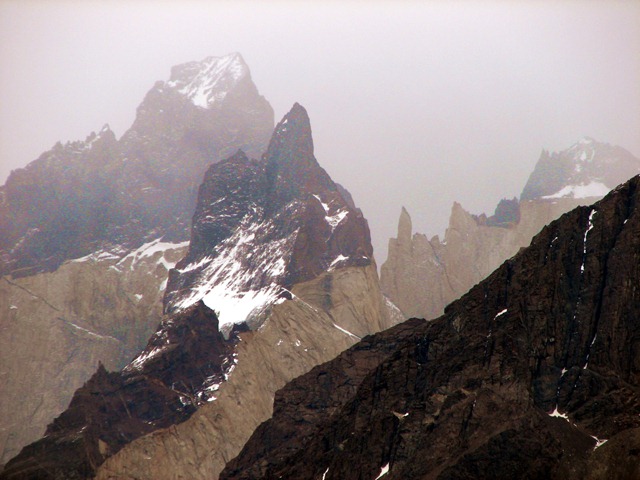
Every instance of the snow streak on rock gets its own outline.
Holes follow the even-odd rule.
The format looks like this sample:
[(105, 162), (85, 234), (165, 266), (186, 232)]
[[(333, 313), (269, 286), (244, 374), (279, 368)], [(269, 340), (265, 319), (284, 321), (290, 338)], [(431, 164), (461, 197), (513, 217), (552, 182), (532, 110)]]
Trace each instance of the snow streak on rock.
[(221, 331), (228, 330), (234, 324), (241, 323), (256, 317), (272, 304), (283, 301), (282, 294), (286, 292), (281, 285), (297, 234), (297, 229), (285, 238), (277, 236), (276, 226), (272, 220), (261, 220), (262, 212), (259, 208), (252, 213), (247, 214), (232, 235), (215, 248), (214, 255), (205, 257), (194, 264), (189, 264), (178, 270), (178, 273), (187, 273), (197, 270), (197, 279), (187, 294), (175, 305), (175, 309), (184, 309), (201, 300), (217, 313)]

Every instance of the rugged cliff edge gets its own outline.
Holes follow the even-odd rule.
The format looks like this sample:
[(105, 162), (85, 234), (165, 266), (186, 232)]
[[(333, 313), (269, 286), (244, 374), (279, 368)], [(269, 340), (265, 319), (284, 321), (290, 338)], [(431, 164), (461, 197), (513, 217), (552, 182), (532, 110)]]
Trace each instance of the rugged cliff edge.
[(162, 300), (168, 272), (184, 254), (190, 234), (190, 220), (195, 207), (197, 188), (207, 167), (241, 148), (257, 157), (266, 149), (273, 127), (273, 111), (254, 85), (248, 68), (239, 54), (231, 54), (173, 67), (169, 81), (157, 82), (139, 105), (133, 126), (118, 140), (108, 126), (81, 141), (57, 145), (23, 169), (14, 170), (0, 191), (0, 322), (0, 466), (17, 453), (21, 447), (41, 437), (48, 423), (65, 409), (74, 392), (95, 372), (100, 360), (109, 370), (123, 368), (143, 347), (162, 319)]
[(315, 160), (310, 125), (305, 109), (296, 104), (277, 126), (263, 160), (251, 160), (241, 151), (224, 161), (211, 166), (199, 190), (188, 253), (171, 272), (165, 296), (165, 309), (169, 314), (142, 352), (119, 373), (100, 371), (75, 395), (69, 409), (50, 425), (44, 438), (22, 450), (20, 455), (8, 463), (2, 478), (151, 478), (215, 478), (228, 459), (234, 457), (256, 426), (270, 415), (275, 390), (317, 364), (332, 358), (364, 336), (392, 325), (380, 291), (366, 219)]
[(259, 427), (238, 457), (228, 463), (221, 479), (259, 478), (376, 479), (544, 478), (549, 479), (634, 479), (640, 477), (640, 295), (640, 177), (635, 177), (592, 206), (576, 208), (544, 228), (527, 247), (446, 309), (445, 315), (433, 321), (412, 320), (360, 342), (339, 357), (294, 380), (276, 394), (273, 417)]
[(459, 297), (497, 268), (503, 261), (517, 253), (519, 249), (528, 246), (532, 238), (543, 226), (579, 205), (588, 205), (601, 198), (611, 189), (640, 172), (640, 161), (626, 150), (587, 138), (583, 138), (567, 150), (550, 154), (544, 150), (523, 190), (520, 200), (501, 200), (492, 216), (470, 214), (457, 203), (453, 205), (448, 227), (443, 240), (436, 236), (430, 239), (419, 233), (412, 234), (410, 214), (403, 208), (400, 216), (397, 239), (390, 239), (387, 259), (381, 267), (380, 281), (384, 293), (408, 317), (435, 318), (442, 314), (445, 306)]

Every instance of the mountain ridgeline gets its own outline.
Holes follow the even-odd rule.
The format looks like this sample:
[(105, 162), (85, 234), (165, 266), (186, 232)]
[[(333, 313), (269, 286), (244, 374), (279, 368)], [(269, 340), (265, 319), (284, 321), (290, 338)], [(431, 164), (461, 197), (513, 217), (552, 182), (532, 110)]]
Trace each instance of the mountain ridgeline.
[(275, 390), (320, 362), (329, 360), (365, 336), (393, 325), (380, 292), (366, 219), (315, 161), (310, 123), (305, 109), (297, 103), (276, 127), (263, 159), (251, 160), (241, 151), (210, 167), (199, 190), (188, 251), (170, 272), (165, 298), (166, 317), (143, 351), (119, 372), (108, 373), (103, 367), (75, 394), (68, 409), (49, 426), (43, 438), (28, 446), (7, 465), (1, 478), (161, 478), (183, 475), (193, 478), (215, 478), (228, 460), (236, 455), (253, 430), (270, 415)]
[(273, 110), (258, 91), (240, 54), (232, 54), (174, 66), (169, 80), (156, 82), (139, 106), (133, 125), (119, 140), (107, 126), (84, 141), (57, 145), (23, 169), (13, 171), (0, 193), (0, 479), (141, 479), (186, 478), (441, 479), (485, 478), (640, 479), (640, 305), (637, 288), (640, 278), (640, 178), (636, 176), (595, 203), (617, 184), (640, 172), (640, 161), (625, 150), (585, 138), (561, 153), (543, 152), (520, 197), (499, 202), (494, 215), (471, 215), (455, 202), (444, 241), (413, 233), (410, 215), (404, 208), (379, 281), (367, 221), (346, 189), (334, 182), (315, 158), (311, 124), (306, 110), (297, 102), (274, 128)]
[(240, 148), (252, 156), (259, 157), (268, 143), (274, 124), (272, 108), (253, 84), (247, 65), (238, 53), (222, 57), (210, 57), (200, 62), (192, 62), (172, 68), (170, 80), (157, 82), (137, 109), (135, 122), (119, 141), (106, 124), (99, 133), (93, 133), (84, 141), (56, 145), (25, 168), (13, 171), (0, 191), (0, 240), (1, 274), (11, 273), (14, 277), (55, 270), (66, 260), (82, 257), (102, 249), (117, 254), (161, 237), (166, 241), (187, 241), (198, 188), (207, 165), (225, 158)]
[(82, 141), (58, 144), (22, 169), (14, 170), (0, 190), (0, 351), (0, 392), (0, 465), (17, 454), (22, 447), (40, 437), (49, 423), (66, 408), (74, 392), (95, 372), (100, 360), (108, 370), (120, 370), (144, 347), (162, 319), (162, 300), (169, 270), (183, 257), (189, 241), (191, 218), (195, 208), (197, 191), (207, 167), (240, 149), (257, 158), (266, 150), (274, 125), (272, 108), (253, 84), (248, 67), (237, 53), (173, 67), (169, 80), (156, 82), (137, 109), (135, 121), (119, 140), (107, 126)]
[(335, 359), (298, 378), (276, 394), (273, 417), (258, 428), (239, 456), (228, 464), (220, 479), (296, 478), (349, 479), (371, 478), (400, 479), (526, 478), (531, 479), (635, 479), (640, 477), (640, 290), (640, 177), (635, 177), (592, 206), (578, 207), (542, 229), (532, 243), (446, 309), (443, 316), (431, 322), (414, 319), (364, 340)]
[(519, 249), (528, 246), (532, 238), (543, 226), (579, 205), (588, 205), (603, 197), (610, 190), (640, 172), (640, 161), (623, 148), (583, 138), (567, 150), (550, 154), (543, 151), (522, 192), (520, 199), (502, 200), (498, 205), (493, 216), (473, 215), (456, 202), (452, 208), (448, 227), (442, 241), (437, 235), (430, 239), (419, 233), (412, 234), (411, 218), (405, 209), (401, 211), (397, 237), (390, 240), (387, 260), (381, 267), (381, 284), (384, 292), (406, 317), (420, 317), (432, 319), (441, 315), (446, 305), (458, 298), (493, 271), (504, 261), (517, 253)]

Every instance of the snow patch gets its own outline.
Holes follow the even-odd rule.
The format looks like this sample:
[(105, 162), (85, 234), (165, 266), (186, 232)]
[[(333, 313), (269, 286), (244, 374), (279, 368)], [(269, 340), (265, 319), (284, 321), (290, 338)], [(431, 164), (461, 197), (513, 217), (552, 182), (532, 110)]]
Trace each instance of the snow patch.
[(280, 286), (276, 284), (272, 284), (265, 289), (242, 292), (234, 291), (231, 285), (233, 279), (229, 282), (216, 285), (202, 298), (206, 306), (218, 313), (220, 330), (223, 326), (241, 323), (245, 321), (249, 318), (258, 314), (269, 305), (281, 303), (286, 299), (279, 298), (282, 290)]
[(362, 338), (345, 329), (334, 323), (333, 322), (333, 326), (342, 332), (350, 336), (358, 339), (359, 340)]
[(501, 316), (508, 312), (508, 309), (504, 308), (506, 309), (504, 309), (495, 315), (494, 319), (496, 319)]
[(388, 462), (385, 466), (381, 467), (381, 469), (380, 473), (376, 478), (375, 480), (378, 480), (389, 472), (389, 464)]
[(240, 79), (247, 75), (248, 71), (237, 53), (220, 57), (208, 57), (204, 61), (196, 63), (198, 70), (194, 76), (186, 81), (182, 80), (175, 80), (167, 82), (168, 86), (176, 89), (190, 100), (195, 106), (206, 109), (225, 98), (229, 91), (233, 89)]
[(329, 267), (329, 269), (331, 269), (335, 268), (338, 264), (349, 259), (350, 258), (345, 256), (341, 254), (332, 261)]
[(122, 264), (131, 258), (130, 270), (134, 270), (134, 266), (140, 261), (148, 257), (152, 257), (159, 252), (162, 254), (157, 262), (162, 265), (168, 270), (175, 266), (175, 262), (168, 262), (164, 257), (165, 252), (169, 250), (179, 249), (188, 247), (189, 243), (188, 241), (178, 243), (162, 242), (161, 237), (150, 242), (144, 244), (121, 259), (118, 263), (118, 265)]
[(559, 412), (557, 405), (556, 406), (553, 412), (547, 414), (549, 415), (549, 416), (558, 418), (562, 418), (569, 422), (571, 422), (570, 421), (567, 415)]
[(74, 323), (69, 321), (64, 322), (71, 326), (75, 329), (89, 335), (89, 336), (101, 339), (107, 339), (111, 340), (118, 341), (117, 339), (111, 336), (98, 334), (80, 326)]
[(602, 197), (609, 193), (610, 188), (600, 182), (594, 180), (587, 184), (575, 185), (567, 185), (557, 192), (553, 194), (541, 197), (544, 199), (569, 198), (581, 199), (593, 197)]
[(340, 210), (335, 214), (331, 216), (325, 216), (325, 221), (331, 226), (333, 231), (341, 222), (347, 216), (348, 212), (347, 210)]
[(581, 273), (584, 273), (585, 262), (586, 258), (587, 246), (587, 237), (589, 233), (593, 228), (593, 220), (594, 216), (597, 212), (594, 208), (590, 213), (588, 221), (588, 226), (584, 234), (583, 241), (583, 259), (581, 267)]
[(603, 439), (601, 440), (596, 437), (592, 435), (591, 436), (595, 441), (596, 439), (596, 444), (593, 448), (593, 450), (595, 450), (600, 447), (608, 441), (608, 439)]
[(280, 285), (297, 233), (297, 229), (287, 237), (264, 240), (277, 227), (269, 220), (260, 222), (256, 220), (256, 212), (247, 214), (233, 234), (216, 247), (216, 252), (180, 269), (180, 273), (193, 272), (197, 277), (195, 284), (174, 306), (177, 310), (185, 309), (201, 300), (218, 315), (220, 331), (227, 330), (233, 325), (258, 317), (272, 305), (284, 302), (283, 294), (287, 291)]
[(145, 363), (154, 358), (158, 356), (167, 349), (165, 346), (160, 346), (154, 348), (147, 352), (143, 352), (136, 357), (130, 364), (125, 367), (125, 370), (134, 369), (141, 370)]

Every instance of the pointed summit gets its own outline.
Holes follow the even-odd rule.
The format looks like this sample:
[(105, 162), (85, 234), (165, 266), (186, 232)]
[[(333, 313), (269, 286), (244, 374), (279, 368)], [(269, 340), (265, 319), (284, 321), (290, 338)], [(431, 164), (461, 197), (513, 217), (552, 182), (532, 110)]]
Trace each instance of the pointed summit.
[(404, 206), (403, 206), (401, 210), (401, 214), (399, 219), (398, 228), (398, 232), (397, 237), (399, 241), (406, 242), (410, 242), (412, 233), (412, 223), (411, 218), (408, 212)]
[(171, 71), (171, 79), (165, 84), (169, 87), (177, 90), (191, 100), (194, 105), (205, 109), (224, 99), (229, 92), (245, 77), (250, 76), (248, 67), (239, 53), (232, 53), (221, 57), (210, 56), (199, 62), (195, 61), (173, 67)]
[(267, 156), (275, 150), (285, 147), (294, 148), (298, 154), (313, 156), (314, 151), (311, 127), (309, 117), (305, 108), (296, 102), (291, 109), (276, 126), (268, 149)]
[(276, 127), (266, 154), (266, 171), (269, 182), (272, 186), (271, 197), (278, 204), (284, 204), (299, 196), (301, 192), (306, 191), (336, 190), (336, 187), (324, 169), (321, 168), (314, 156), (311, 126), (307, 112), (300, 104), (296, 103)]

